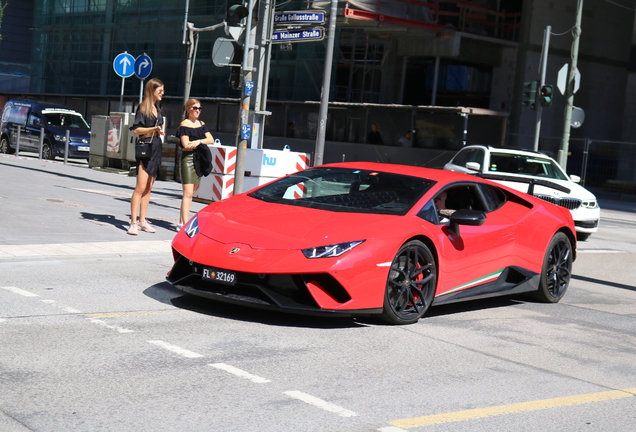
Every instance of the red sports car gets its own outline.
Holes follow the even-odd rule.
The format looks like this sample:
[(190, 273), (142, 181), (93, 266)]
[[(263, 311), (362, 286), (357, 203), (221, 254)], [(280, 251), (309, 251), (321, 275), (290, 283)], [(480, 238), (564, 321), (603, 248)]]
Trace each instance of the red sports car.
[(248, 192), (211, 204), (198, 212), (174, 238), (172, 245), (175, 262), (167, 277), (168, 281), (186, 293), (222, 301), (302, 313), (328, 313), (348, 316), (378, 314), (387, 322), (395, 324), (415, 323), (431, 305), (526, 292), (542, 302), (559, 302), (568, 287), (576, 248), (575, 228), (570, 211), (529, 195), (483, 179), (460, 173), (409, 166), (360, 162), (318, 166), (282, 178)]

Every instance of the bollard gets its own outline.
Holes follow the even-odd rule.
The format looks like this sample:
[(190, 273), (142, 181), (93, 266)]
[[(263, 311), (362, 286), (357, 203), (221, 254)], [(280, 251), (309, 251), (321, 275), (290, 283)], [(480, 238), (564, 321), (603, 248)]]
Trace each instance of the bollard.
[(70, 130), (67, 129), (66, 132), (65, 148), (64, 155), (64, 164), (67, 164), (69, 147), (70, 139)]
[(15, 153), (16, 157), (19, 156), (19, 150), (21, 135), (21, 129), (18, 125), (17, 129), (16, 144), (16, 149)]
[(43, 151), (44, 133), (44, 127), (42, 127), (40, 132), (39, 149), (39, 158), (41, 161), (43, 154), (42, 156)]

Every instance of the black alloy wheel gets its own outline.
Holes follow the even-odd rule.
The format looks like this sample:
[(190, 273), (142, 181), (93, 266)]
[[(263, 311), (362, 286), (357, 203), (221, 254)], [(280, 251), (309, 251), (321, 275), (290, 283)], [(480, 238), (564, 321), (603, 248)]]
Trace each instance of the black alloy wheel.
[(53, 160), (56, 158), (55, 157), (52, 146), (49, 142), (45, 141), (43, 144), (42, 151), (42, 159), (47, 160)]
[(547, 303), (557, 303), (564, 295), (570, 283), (573, 258), (573, 252), (572, 245), (568, 237), (564, 233), (558, 232), (551, 240), (545, 255), (542, 270), (539, 289), (535, 294), (535, 298), (539, 301)]
[(381, 319), (391, 324), (409, 324), (417, 322), (425, 313), (432, 303), (435, 292), (437, 272), (436, 265), (433, 255), (427, 246), (419, 240), (412, 240), (403, 245), (397, 253), (390, 267), (385, 293), (384, 308)]

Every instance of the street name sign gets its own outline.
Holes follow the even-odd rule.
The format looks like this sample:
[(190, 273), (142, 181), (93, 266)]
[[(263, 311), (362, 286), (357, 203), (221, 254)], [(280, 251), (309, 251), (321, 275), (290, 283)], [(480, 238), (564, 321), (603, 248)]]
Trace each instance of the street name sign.
[(324, 11), (309, 12), (305, 11), (298, 11), (294, 12), (276, 12), (274, 15), (274, 25), (307, 24), (324, 24), (326, 15)]
[(308, 42), (323, 40), (325, 35), (324, 28), (320, 27), (308, 29), (274, 31), (272, 34), (272, 43)]

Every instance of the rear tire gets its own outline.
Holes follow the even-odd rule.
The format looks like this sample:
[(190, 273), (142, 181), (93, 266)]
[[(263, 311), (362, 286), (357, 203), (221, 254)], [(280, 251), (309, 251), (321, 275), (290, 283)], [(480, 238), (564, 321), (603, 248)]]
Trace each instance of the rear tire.
[(386, 322), (399, 325), (415, 323), (422, 317), (431, 305), (435, 293), (437, 269), (433, 255), (427, 246), (420, 241), (414, 240), (406, 243), (398, 251), (390, 267), (385, 292), (384, 307), (381, 318)]
[(568, 287), (571, 276), (573, 253), (572, 245), (568, 237), (563, 233), (559, 232), (552, 238), (546, 252), (543, 263), (539, 289), (534, 295), (535, 299), (541, 302), (548, 303), (556, 303), (563, 297)]

